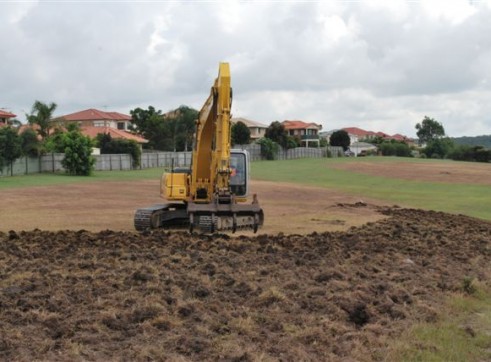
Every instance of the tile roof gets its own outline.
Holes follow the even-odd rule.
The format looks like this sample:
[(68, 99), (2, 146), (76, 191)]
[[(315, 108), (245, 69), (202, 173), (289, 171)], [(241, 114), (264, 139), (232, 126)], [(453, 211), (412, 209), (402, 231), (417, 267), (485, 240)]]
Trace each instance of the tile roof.
[(361, 136), (361, 137), (374, 134), (374, 132), (364, 130), (360, 128), (356, 127), (348, 127), (346, 128), (341, 128), (349, 134), (351, 134), (357, 136)]
[(403, 135), (399, 134), (396, 134), (390, 137), (391, 138), (398, 141), (403, 141), (407, 140), (407, 137)]
[(298, 120), (286, 120), (282, 122), (282, 123), (287, 130), (292, 129), (301, 129), (314, 128), (319, 130), (322, 129), (322, 126), (315, 123), (308, 123)]
[[(18, 129), (18, 133), (21, 134), (27, 130), (30, 129), (36, 132), (38, 140), (42, 140), (42, 138), (38, 133), (39, 129), (40, 131), (40, 126), (37, 124), (22, 124)], [(52, 135), (56, 130), (60, 130), (64, 132), (67, 130), (62, 126), (58, 125), (58, 126), (49, 128), (49, 134)]]
[(131, 120), (131, 116), (116, 112), (108, 112), (102, 111), (95, 109), (88, 109), (85, 110), (66, 115), (59, 117), (69, 121), (73, 121), (96, 120), (108, 120), (123, 121), (127, 121)]
[(396, 134), (392, 136), (383, 132), (378, 131), (380, 132), (367, 131), (357, 127), (349, 127), (345, 128), (341, 128), (344, 130), (349, 134), (354, 135), (359, 137), (374, 136), (378, 136), (387, 139), (393, 139), (399, 141), (406, 141), (410, 139), (406, 136), (400, 134)]
[(0, 118), (11, 118), (16, 117), (16, 115), (12, 113), (1, 110), (0, 111)]
[(110, 134), (112, 138), (120, 139), (133, 140), (139, 143), (148, 143), (149, 141), (144, 138), (130, 133), (126, 131), (110, 127), (103, 127), (85, 126), (81, 128), (81, 132), (86, 135), (92, 138), (96, 138), (98, 134)]
[(247, 127), (253, 127), (264, 128), (268, 128), (268, 126), (248, 119), (237, 117), (239, 118), (232, 118), (231, 121), (234, 124), (240, 121), (240, 122), (244, 123)]

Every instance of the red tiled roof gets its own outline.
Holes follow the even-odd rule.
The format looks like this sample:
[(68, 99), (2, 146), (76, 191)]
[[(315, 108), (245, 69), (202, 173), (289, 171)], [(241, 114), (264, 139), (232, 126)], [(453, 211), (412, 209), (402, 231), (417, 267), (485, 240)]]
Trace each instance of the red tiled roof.
[(77, 112), (60, 117), (68, 121), (73, 121), (96, 120), (104, 120), (127, 121), (132, 120), (130, 116), (121, 113), (115, 112), (108, 112), (102, 111), (95, 109), (88, 109), (81, 111)]
[(407, 137), (400, 134), (396, 134), (392, 136), (389, 137), (392, 139), (399, 141), (403, 141), (407, 140)]
[(132, 119), (131, 116), (127, 115), (117, 112), (106, 112), (109, 116), (113, 117), (114, 120), (128, 120), (128, 121)]
[[(38, 124), (22, 124), (18, 129), (18, 133), (20, 134), (24, 133), (27, 129), (30, 129), (38, 133), (37, 131), (41, 128), (40, 127)], [(52, 134), (57, 130), (65, 131), (67, 130), (63, 127), (59, 125), (56, 127), (51, 127), (49, 128), (49, 132), (50, 136)], [(42, 140), (42, 137), (38, 134), (37, 136), (38, 140)]]
[(16, 117), (16, 115), (12, 113), (1, 110), (0, 111), (0, 118), (11, 118)]
[(108, 127), (102, 127), (86, 126), (81, 128), (81, 131), (83, 134), (92, 138), (96, 138), (98, 134), (110, 134), (112, 138), (120, 139), (133, 140), (139, 143), (148, 143), (149, 141), (141, 137), (119, 129)]
[(373, 136), (377, 136), (388, 139), (393, 139), (399, 141), (404, 141), (408, 139), (406, 136), (400, 134), (396, 134), (392, 136), (383, 132), (378, 132), (368, 131), (361, 129), (357, 127), (346, 127), (348, 128), (343, 128), (347, 133), (360, 137)]
[(322, 129), (322, 126), (315, 123), (308, 123), (298, 120), (286, 120), (282, 122), (282, 123), (287, 130), (294, 129), (300, 129), (315, 128), (319, 130)]
[(343, 128), (343, 130), (350, 134), (357, 136), (363, 136), (372, 135), (375, 133), (368, 131), (364, 130), (357, 127), (346, 127), (348, 128)]

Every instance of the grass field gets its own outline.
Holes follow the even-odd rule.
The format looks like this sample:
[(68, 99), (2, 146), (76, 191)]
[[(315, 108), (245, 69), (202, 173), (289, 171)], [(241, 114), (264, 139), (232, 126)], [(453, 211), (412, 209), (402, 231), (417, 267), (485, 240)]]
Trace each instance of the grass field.
[(478, 286), (471, 294), (464, 293), (452, 295), (442, 302), (441, 310), (436, 321), (432, 323), (424, 322), (414, 324), (404, 334), (391, 344), (386, 361), (402, 361), (406, 362), (427, 361), (488, 361), (491, 356), (491, 336), (491, 294), (488, 290)]
[[(252, 170), (254, 179), (273, 181), (290, 182), (340, 190), (352, 194), (358, 195), (362, 198), (366, 197), (378, 199), (403, 206), (455, 213), (459, 213), (484, 219), (491, 220), (491, 189), (488, 185), (468, 184), (453, 182), (430, 182), (417, 179), (419, 175), (415, 175), (415, 180), (407, 180), (389, 177), (374, 176), (362, 173), (337, 169), (335, 167), (340, 164), (361, 162), (360, 159), (342, 158), (344, 159), (306, 159), (271, 162), (266, 161), (253, 163)], [(417, 159), (389, 158), (365, 158), (361, 161), (377, 164), (384, 163), (388, 167), (411, 167), (414, 163), (427, 165), (429, 172), (436, 164), (449, 163), (465, 168), (470, 163), (459, 163), (451, 161), (441, 161)], [(491, 164), (489, 170), (491, 175)]]
[(126, 181), (130, 182), (144, 180), (152, 180), (159, 179), (164, 169), (156, 168), (151, 169), (124, 171), (100, 171), (96, 172), (91, 176), (71, 176), (61, 173), (50, 173), (34, 174), (9, 177), (0, 177), (0, 189), (41, 186), (61, 185), (68, 184), (93, 182), (106, 181)]
[[(281, 161), (265, 161), (252, 163), (252, 179), (270, 181), (285, 182), (308, 185), (337, 190), (364, 198), (371, 198), (402, 206), (464, 214), (484, 219), (491, 220), (491, 186), (482, 184), (472, 184), (457, 182), (437, 182), (426, 181), (418, 175), (414, 175), (414, 180), (399, 179), (395, 173), (393, 177), (377, 176), (356, 172), (356, 164), (360, 162), (397, 168), (410, 168), (416, 165), (425, 167), (429, 173), (433, 167), (447, 164), (464, 169), (474, 164), (462, 162), (386, 157), (370, 157), (372, 158), (304, 159)], [(141, 180), (152, 180), (159, 179), (163, 169), (148, 169), (131, 171), (111, 171), (97, 172), (91, 177), (77, 177), (60, 174), (35, 174), (31, 175), (0, 178), (0, 189), (80, 183), (99, 181), (120, 181), (135, 182)], [(338, 169), (337, 166), (353, 164), (355, 171)], [(489, 174), (491, 174), (491, 165), (489, 165)]]

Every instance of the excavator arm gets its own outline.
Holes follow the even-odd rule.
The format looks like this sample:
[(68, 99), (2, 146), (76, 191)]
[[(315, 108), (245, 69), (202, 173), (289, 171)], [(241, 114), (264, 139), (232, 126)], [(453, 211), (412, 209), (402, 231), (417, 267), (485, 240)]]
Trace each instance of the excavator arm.
[(210, 203), (216, 197), (229, 197), (230, 171), (230, 141), (231, 137), (230, 133), (231, 103), (232, 102), (229, 63), (220, 63), (218, 76), (210, 92), (209, 96), (201, 110), (196, 125), (196, 131), (190, 188), (191, 200), (197, 203)]

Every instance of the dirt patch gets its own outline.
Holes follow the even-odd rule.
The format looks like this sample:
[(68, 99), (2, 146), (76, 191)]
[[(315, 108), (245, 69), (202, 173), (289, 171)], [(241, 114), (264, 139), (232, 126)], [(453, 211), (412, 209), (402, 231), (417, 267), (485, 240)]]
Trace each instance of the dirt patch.
[(427, 163), (401, 162), (379, 163), (357, 160), (357, 162), (345, 163), (330, 166), (337, 169), (361, 173), (376, 176), (400, 179), (433, 182), (461, 183), (470, 184), (491, 185), (491, 179), (489, 175), (491, 171), (491, 164), (460, 162), (435, 162), (430, 165)]
[[(99, 231), (107, 229), (121, 231), (134, 231), (133, 218), (135, 209), (164, 202), (159, 197), (159, 180), (133, 182), (96, 182), (83, 184), (1, 190), (0, 195), (3, 204), (0, 210), (0, 231), (41, 229), (54, 231), (59, 230), (80, 230)], [(336, 191), (319, 188), (269, 182), (252, 181), (252, 189), (258, 196), (265, 213), (265, 225), (261, 232), (266, 233), (303, 233), (343, 230), (382, 218), (373, 205), (380, 205), (378, 201), (366, 199), (362, 201), (371, 203), (369, 207), (357, 208), (337, 207), (337, 203), (357, 203), (360, 199)]]
[[(226, 235), (215, 236), (159, 231), (140, 234), (120, 231), (11, 231), (0, 235), (0, 360), (189, 360), (193, 361), (314, 360), (380, 360), (384, 354), (387, 338), (395, 337), (409, 325), (419, 321), (433, 321), (445, 293), (461, 290), (466, 277), (490, 280), (491, 244), (491, 223), (467, 217), (420, 210), (379, 208), (385, 219), (341, 232), (319, 232), (306, 235), (269, 235), (230, 237)], [(368, 207), (349, 203), (337, 207), (358, 210)]]

